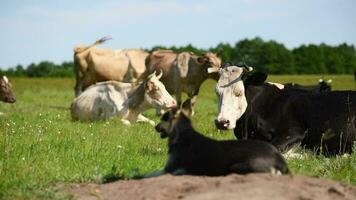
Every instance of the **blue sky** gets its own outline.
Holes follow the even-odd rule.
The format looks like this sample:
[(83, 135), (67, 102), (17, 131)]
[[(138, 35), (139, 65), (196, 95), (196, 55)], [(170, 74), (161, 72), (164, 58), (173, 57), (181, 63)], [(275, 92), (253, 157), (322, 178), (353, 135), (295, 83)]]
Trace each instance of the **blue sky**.
[(155, 1), (151, 0), (117, 1), (71, 0), (12, 0), (10, 1), (0, 1), (0, 50), (0, 68), (15, 67), (18, 63), (26, 66), (31, 63), (46, 60), (58, 63), (65, 61), (71, 61), (73, 56), (73, 47), (78, 44), (89, 44), (101, 37), (109, 35), (114, 38), (101, 47), (117, 49), (126, 48), (150, 48), (155, 45), (176, 46), (186, 45), (190, 43), (199, 48), (208, 48), (216, 45), (221, 42), (226, 42), (232, 44), (244, 38), (253, 38), (258, 36), (265, 40), (273, 39), (284, 44), (289, 48), (311, 43), (318, 44), (322, 42), (332, 45), (336, 45), (344, 42), (356, 45), (356, 0), (219, 0), (215, 1), (209, 0), (179, 0)]

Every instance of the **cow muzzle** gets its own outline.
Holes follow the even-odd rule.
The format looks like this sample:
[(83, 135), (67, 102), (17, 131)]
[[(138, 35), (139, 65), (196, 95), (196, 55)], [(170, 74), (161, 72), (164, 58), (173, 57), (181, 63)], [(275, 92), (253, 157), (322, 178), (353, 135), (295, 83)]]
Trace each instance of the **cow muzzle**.
[(177, 103), (176, 100), (173, 99), (167, 106), (167, 108), (176, 108), (177, 107)]
[(218, 129), (223, 130), (227, 130), (230, 125), (230, 121), (225, 119), (215, 119), (215, 124)]

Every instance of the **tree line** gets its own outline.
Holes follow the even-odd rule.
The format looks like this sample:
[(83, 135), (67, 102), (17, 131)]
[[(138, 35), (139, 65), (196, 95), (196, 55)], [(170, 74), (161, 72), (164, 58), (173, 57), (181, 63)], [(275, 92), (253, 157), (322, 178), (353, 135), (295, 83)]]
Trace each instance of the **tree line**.
[[(201, 56), (204, 52), (210, 51), (215, 52), (221, 57), (223, 62), (229, 62), (234, 64), (243, 63), (255, 67), (255, 69), (272, 74), (348, 74), (353, 73), (356, 67), (356, 51), (354, 46), (345, 43), (335, 46), (331, 46), (323, 43), (318, 45), (312, 44), (300, 46), (290, 50), (280, 43), (273, 40), (265, 41), (258, 37), (251, 39), (244, 39), (237, 42), (233, 45), (226, 43), (221, 43), (214, 47), (207, 49), (200, 49), (190, 45), (179, 47), (170, 47), (158, 46), (145, 50), (150, 51), (160, 48), (165, 49), (170, 49), (176, 52), (190, 51)], [(61, 64), (55, 64), (49, 61), (43, 61), (37, 64), (33, 63), (26, 67), (21, 65), (5, 70), (0, 70), (0, 73), (10, 76), (25, 77), (74, 77), (74, 67), (73, 62), (64, 62)]]

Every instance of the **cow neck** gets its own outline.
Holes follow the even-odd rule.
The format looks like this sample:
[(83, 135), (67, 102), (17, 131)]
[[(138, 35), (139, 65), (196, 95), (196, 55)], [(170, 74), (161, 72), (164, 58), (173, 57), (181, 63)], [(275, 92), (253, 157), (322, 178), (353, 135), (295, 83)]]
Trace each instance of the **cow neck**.
[(251, 86), (247, 87), (245, 92), (248, 106), (249, 110), (250, 110), (253, 105), (255, 108), (252, 108), (255, 110), (257, 106), (258, 107), (263, 107), (267, 106), (272, 105), (275, 100), (281, 96), (281, 91), (276, 87), (267, 83), (265, 83), (259, 86)]
[(128, 106), (129, 110), (136, 110), (141, 107), (141, 106), (144, 102), (145, 86), (145, 82), (142, 83), (134, 88), (132, 93), (129, 95), (128, 100)]
[(208, 77), (204, 71), (205, 70), (200, 70), (204, 68), (204, 64), (201, 64), (197, 63), (196, 59), (190, 59), (189, 62), (188, 66), (189, 66), (188, 72), (189, 74), (186, 78), (188, 83), (190, 84), (197, 85), (201, 85)]

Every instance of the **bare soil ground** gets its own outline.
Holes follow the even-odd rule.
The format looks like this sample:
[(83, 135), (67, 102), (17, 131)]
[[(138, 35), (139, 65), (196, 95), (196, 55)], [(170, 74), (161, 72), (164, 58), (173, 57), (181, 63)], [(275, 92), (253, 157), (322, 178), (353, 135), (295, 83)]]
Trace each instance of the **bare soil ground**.
[(222, 177), (189, 176), (176, 176), (166, 175), (158, 177), (138, 180), (124, 180), (101, 185), (95, 184), (75, 184), (71, 185), (66, 189), (75, 199), (86, 200), (103, 199), (136, 200), (173, 200), (177, 199), (202, 200), (208, 200), (217, 199), (224, 200), (237, 199), (260, 200), (265, 199), (282, 200), (310, 200), (312, 199), (329, 200), (345, 199), (352, 200), (356, 200), (356, 187), (331, 180), (317, 178), (298, 176), (280, 176), (268, 174), (259, 174), (239, 175), (234, 174)]

